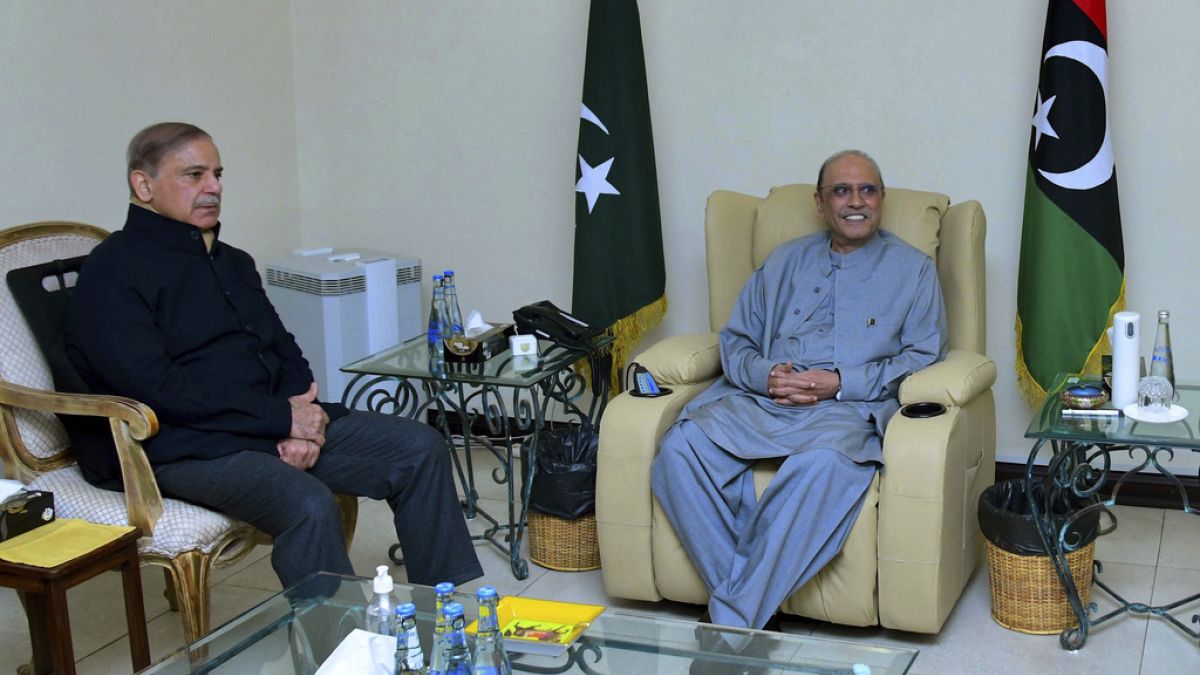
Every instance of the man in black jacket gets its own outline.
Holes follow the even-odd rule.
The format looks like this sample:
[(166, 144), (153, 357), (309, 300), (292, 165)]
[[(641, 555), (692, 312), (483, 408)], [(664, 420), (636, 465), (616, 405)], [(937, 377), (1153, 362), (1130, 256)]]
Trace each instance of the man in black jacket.
[[(208, 133), (187, 123), (160, 123), (142, 130), (131, 141), (127, 155), (131, 202), (125, 226), (96, 247), (85, 262), (73, 296), (68, 319), (68, 355), (93, 391), (129, 396), (148, 404), (158, 415), (161, 431), (143, 444), (163, 493), (205, 506), (254, 525), (274, 537), (272, 564), (285, 588), (316, 570), (354, 574), (343, 541), (334, 493), (361, 495), (390, 502), (410, 582), (428, 584), (446, 580), (460, 583), (482, 575), (455, 493), (447, 449), (441, 436), (427, 426), (411, 420), (356, 411), (318, 400), (311, 370), (265, 294), (251, 256), (219, 240), (222, 168), (218, 151)], [(85, 443), (77, 459), (86, 478), (96, 485), (119, 488), (120, 477), (114, 450)]]

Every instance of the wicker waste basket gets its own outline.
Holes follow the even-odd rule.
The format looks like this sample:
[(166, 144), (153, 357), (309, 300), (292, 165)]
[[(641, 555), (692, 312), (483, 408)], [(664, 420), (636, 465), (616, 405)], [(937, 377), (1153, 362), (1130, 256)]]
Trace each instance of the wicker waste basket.
[[(1052, 634), (1077, 625), (1077, 620), (1039, 535), (1032, 514), (1023, 478), (996, 483), (984, 491), (979, 500), (979, 519), (982, 532), (987, 540), (987, 553), (992, 615), (997, 623), (1009, 629), (1032, 634)], [(1087, 543), (1066, 555), (1068, 566), (1084, 606), (1090, 601), (1095, 541), (1099, 528), (1099, 513), (1091, 512), (1071, 524), (1069, 540)], [(1053, 510), (1056, 529), (1066, 522), (1070, 514), (1092, 503), (1086, 500), (1064, 498)], [(1035, 486), (1035, 498), (1042, 504), (1041, 486)]]
[(560, 571), (585, 571), (601, 567), (595, 515), (595, 485), (597, 465), (598, 435), (594, 427), (588, 425), (548, 430), (542, 433), (536, 461), (536, 472), (530, 489), (528, 519), (530, 559), (541, 566)]
[(530, 510), (528, 514), (528, 536), (531, 560), (540, 566), (559, 571), (585, 571), (597, 569), (601, 566), (594, 513), (572, 520), (557, 517)]
[[(1055, 572), (1049, 555), (1020, 555), (1009, 552), (988, 541), (987, 551), (992, 617), (999, 624), (1009, 629), (1031, 634), (1053, 634), (1077, 625), (1078, 621)], [(1068, 554), (1067, 561), (1084, 607), (1089, 603), (1092, 584), (1092, 569), (1095, 545), (1094, 540), (1084, 547)]]

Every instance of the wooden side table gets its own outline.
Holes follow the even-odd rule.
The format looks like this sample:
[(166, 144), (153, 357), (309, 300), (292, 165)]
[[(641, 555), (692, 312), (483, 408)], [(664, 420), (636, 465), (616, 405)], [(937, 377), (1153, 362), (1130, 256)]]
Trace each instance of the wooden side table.
[(141, 534), (137, 529), (92, 551), (52, 568), (37, 567), (0, 560), (0, 586), (16, 589), (21, 597), (28, 618), (33, 652), (34, 674), (55, 673), (62, 675), (74, 675), (75, 668), (66, 595), (67, 589), (109, 570), (121, 569), (133, 671), (149, 667), (150, 660), (139, 568), (137, 542)]

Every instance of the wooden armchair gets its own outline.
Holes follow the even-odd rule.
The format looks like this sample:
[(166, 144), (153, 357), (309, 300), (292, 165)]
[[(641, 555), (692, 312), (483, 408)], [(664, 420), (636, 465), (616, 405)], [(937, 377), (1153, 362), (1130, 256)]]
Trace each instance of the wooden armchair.
[[(48, 362), (7, 284), (0, 284), (0, 454), (6, 475), (34, 488), (54, 492), (57, 515), (100, 523), (136, 525), (146, 535), (138, 542), (141, 563), (163, 567), (169, 583), (168, 598), (180, 612), (186, 641), (192, 642), (210, 631), (209, 582), (211, 569), (236, 562), (258, 543), (268, 543), (270, 538), (247, 524), (208, 509), (161, 495), (141, 443), (159, 430), (156, 415), (148, 406), (125, 397), (61, 393), (54, 391), (54, 382)], [(0, 275), (43, 263), (87, 255), (109, 232), (90, 225), (66, 222), (40, 222), (0, 231)], [(66, 432), (57, 414), (107, 417), (120, 462), (125, 492), (107, 491), (87, 484), (73, 459)], [(357, 514), (357, 498), (338, 495), (347, 545), (352, 541)]]

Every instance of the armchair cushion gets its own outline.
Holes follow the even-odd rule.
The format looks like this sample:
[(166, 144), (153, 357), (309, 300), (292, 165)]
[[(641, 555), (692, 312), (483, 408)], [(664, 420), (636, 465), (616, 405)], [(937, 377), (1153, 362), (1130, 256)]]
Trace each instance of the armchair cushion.
[(11, 270), (6, 274), (6, 280), (13, 297), (48, 365), (57, 391), (79, 393), (89, 392), (67, 355), (65, 323), (74, 278), (78, 275), (86, 256), (78, 256)]
[[(6, 319), (22, 316), (16, 299), (11, 292), (0, 292), (0, 315), (7, 318), (0, 322), (0, 352), (6, 357), (0, 360), (0, 379), (9, 382), (40, 390), (53, 390), (55, 386), (49, 366), (33, 334), (25, 321)], [(0, 248), (0, 270), (7, 271), (43, 263), (47, 260), (64, 259), (87, 254), (98, 240), (93, 236), (61, 233), (25, 242), (21, 245), (7, 245)], [(20, 408), (13, 411), (18, 433), (29, 453), (40, 460), (63, 456), (69, 445), (66, 430), (57, 416), (50, 412)], [(10, 470), (19, 475), (21, 469), (11, 466)]]
[[(90, 393), (90, 389), (79, 374), (68, 356), (66, 344), (66, 318), (75, 280), (87, 256), (78, 256), (11, 270), (6, 274), (6, 280), (13, 298), (22, 314), (50, 370), (56, 391), (71, 393)], [(72, 453), (77, 457), (116, 457), (116, 452), (106, 419), (98, 417), (66, 415), (58, 417), (71, 442)], [(106, 481), (98, 479), (95, 475), (89, 475), (93, 483), (111, 490), (122, 490), (122, 482), (118, 474)], [(85, 461), (82, 467), (86, 470), (91, 465)]]
[[(752, 250), (754, 267), (761, 266), (771, 252), (783, 242), (819, 231), (823, 225), (812, 196), (816, 186), (807, 183), (773, 187), (766, 198), (760, 203), (754, 224)], [(949, 197), (935, 193), (910, 190), (894, 190), (888, 192), (882, 218), (881, 227), (897, 235), (936, 261), (942, 218), (949, 206)]]
[(637, 362), (647, 368), (661, 384), (690, 384), (706, 381), (721, 374), (721, 366), (717, 333), (695, 333), (669, 337), (657, 343), (638, 356)]
[(951, 350), (944, 360), (911, 375), (900, 385), (900, 404), (930, 401), (949, 406), (963, 406), (994, 384), (997, 374), (995, 363), (986, 356), (962, 350)]
[[(243, 548), (238, 546), (227, 552), (221, 549), (232, 540), (231, 533), (250, 534), (249, 526), (219, 513), (176, 499), (164, 499), (162, 513), (155, 525), (152, 536), (144, 537), (139, 541), (139, 551), (143, 556), (150, 554), (169, 560), (186, 551), (200, 551), (207, 555), (236, 554)], [(86, 482), (76, 464), (68, 467), (40, 474), (30, 483), (30, 487), (55, 492), (55, 504), (59, 517), (76, 518), (102, 524), (125, 525), (130, 522), (123, 493), (97, 488)], [(251, 545), (247, 539), (243, 544)]]

